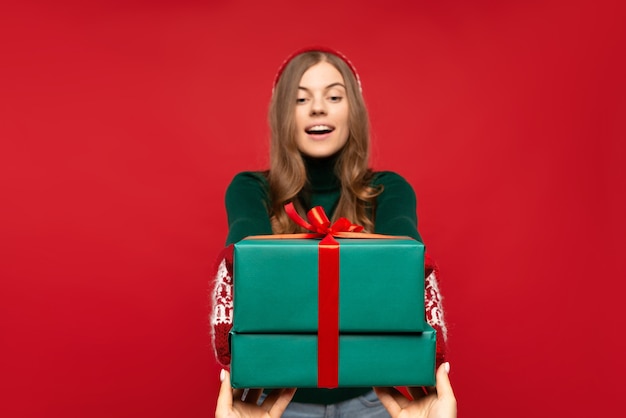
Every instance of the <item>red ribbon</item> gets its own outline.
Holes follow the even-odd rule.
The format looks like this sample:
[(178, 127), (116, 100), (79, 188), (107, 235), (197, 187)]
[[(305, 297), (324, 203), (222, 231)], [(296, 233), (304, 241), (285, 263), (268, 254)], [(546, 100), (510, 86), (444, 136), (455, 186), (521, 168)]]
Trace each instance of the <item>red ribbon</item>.
[(297, 224), (310, 231), (324, 236), (318, 247), (318, 387), (329, 388), (338, 387), (339, 307), (339, 244), (333, 237), (345, 232), (359, 232), (363, 230), (363, 226), (352, 224), (347, 218), (341, 218), (332, 224), (321, 206), (314, 207), (307, 214), (308, 222), (301, 217), (295, 209), (293, 203), (289, 203), (285, 205), (286, 214)]

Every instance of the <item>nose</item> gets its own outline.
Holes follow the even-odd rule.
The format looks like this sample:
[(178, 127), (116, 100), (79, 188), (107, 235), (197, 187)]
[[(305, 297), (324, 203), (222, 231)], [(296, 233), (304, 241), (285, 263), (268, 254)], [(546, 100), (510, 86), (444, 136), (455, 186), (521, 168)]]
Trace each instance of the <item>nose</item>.
[(311, 102), (310, 115), (313, 116), (326, 115), (326, 109), (323, 98), (318, 98), (311, 100)]

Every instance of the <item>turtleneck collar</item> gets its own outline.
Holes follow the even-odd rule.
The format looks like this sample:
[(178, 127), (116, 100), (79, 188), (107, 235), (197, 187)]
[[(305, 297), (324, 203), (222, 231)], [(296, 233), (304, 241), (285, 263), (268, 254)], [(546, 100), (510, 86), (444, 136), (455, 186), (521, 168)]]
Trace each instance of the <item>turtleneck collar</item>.
[(312, 192), (321, 192), (326, 191), (339, 190), (341, 186), (341, 183), (335, 172), (335, 166), (340, 153), (337, 153), (332, 156), (321, 158), (314, 158), (302, 155), (305, 164), (309, 186)]

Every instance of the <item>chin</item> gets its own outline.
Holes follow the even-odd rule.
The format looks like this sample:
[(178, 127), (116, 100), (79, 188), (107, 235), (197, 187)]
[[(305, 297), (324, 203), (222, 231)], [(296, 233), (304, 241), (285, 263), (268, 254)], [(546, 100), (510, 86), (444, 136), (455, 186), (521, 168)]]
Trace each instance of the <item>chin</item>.
[(337, 146), (337, 144), (306, 144), (313, 146), (299, 147), (300, 152), (305, 155), (311, 158), (325, 158), (330, 157), (337, 154), (346, 145)]
[(330, 157), (336, 154), (339, 150), (333, 150), (301, 150), (302, 154), (303, 154), (311, 158), (325, 158)]

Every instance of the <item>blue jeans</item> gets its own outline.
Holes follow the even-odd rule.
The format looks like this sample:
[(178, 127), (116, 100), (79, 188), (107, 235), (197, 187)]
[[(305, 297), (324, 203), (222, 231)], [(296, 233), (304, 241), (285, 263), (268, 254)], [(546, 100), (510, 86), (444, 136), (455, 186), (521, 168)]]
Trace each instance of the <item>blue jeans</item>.
[(295, 402), (291, 402), (282, 416), (284, 418), (349, 418), (389, 418), (390, 416), (379, 400), (374, 392), (370, 391), (362, 396), (334, 404), (326, 405), (299, 403)]

